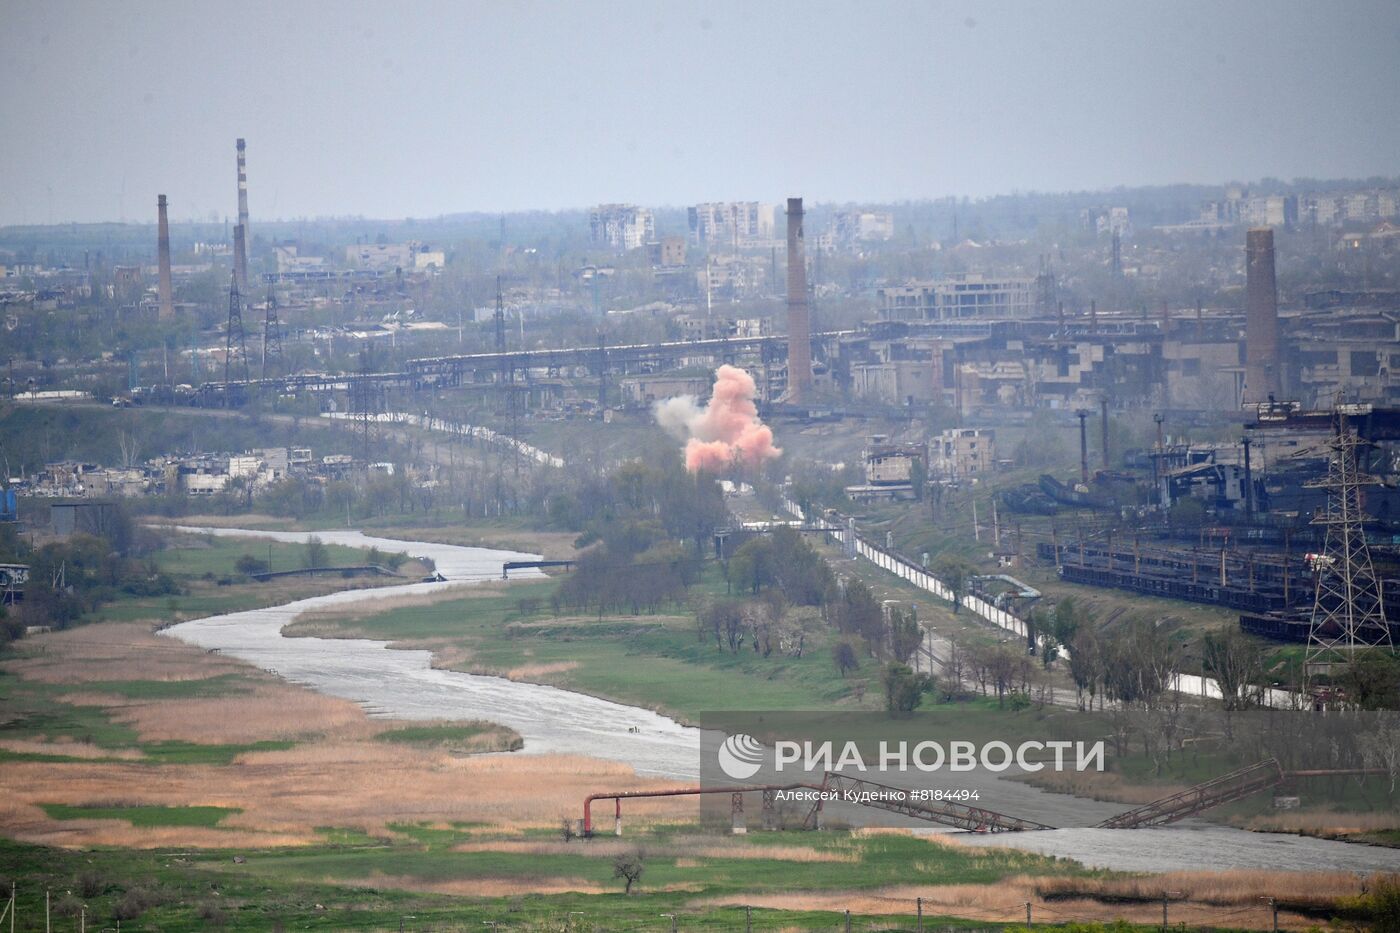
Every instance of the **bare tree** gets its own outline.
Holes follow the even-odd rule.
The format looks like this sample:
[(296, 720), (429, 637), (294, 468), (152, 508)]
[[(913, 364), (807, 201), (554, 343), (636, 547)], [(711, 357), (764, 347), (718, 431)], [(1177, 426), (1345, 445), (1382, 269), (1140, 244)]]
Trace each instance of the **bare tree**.
[(630, 895), (633, 885), (639, 882), (644, 873), (644, 857), (642, 852), (639, 850), (633, 853), (619, 855), (613, 861), (613, 878), (619, 878), (625, 881), (625, 894)]
[(139, 457), (140, 447), (139, 441), (134, 433), (123, 430), (118, 430), (118, 442), (123, 469), (130, 469), (135, 465)]
[(1375, 731), (1361, 736), (1362, 753), (1366, 766), (1384, 768), (1388, 776), (1390, 792), (1393, 796), (1396, 789), (1397, 779), (1400, 775), (1400, 716), (1392, 713), (1379, 713), (1375, 725)]
[(327, 566), (328, 558), (328, 548), (319, 536), (312, 535), (305, 541), (303, 560), (306, 568), (314, 568)]
[(1220, 688), (1222, 704), (1226, 711), (1245, 709), (1259, 704), (1262, 699), (1263, 659), (1261, 651), (1235, 625), (1226, 625), (1218, 633), (1207, 633), (1203, 643), (1203, 662), (1205, 670), (1215, 678)]
[(857, 653), (850, 642), (844, 639), (832, 644), (832, 652), (833, 662), (843, 679), (849, 672), (859, 668)]

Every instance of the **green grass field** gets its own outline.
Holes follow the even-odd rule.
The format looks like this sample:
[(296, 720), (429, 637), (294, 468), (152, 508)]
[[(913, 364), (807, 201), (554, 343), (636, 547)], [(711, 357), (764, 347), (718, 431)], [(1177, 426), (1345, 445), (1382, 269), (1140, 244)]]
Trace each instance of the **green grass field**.
[(147, 805), (112, 806), (77, 806), (62, 804), (42, 804), (43, 809), (51, 819), (62, 820), (93, 819), (113, 819), (126, 821), (135, 826), (173, 826), (215, 828), (225, 817), (241, 812), (239, 808), (208, 806), (169, 806)]
[[(151, 555), (159, 571), (173, 578), (180, 592), (157, 596), (136, 596), (120, 593), (88, 615), (87, 621), (144, 622), (171, 622), (268, 606), (352, 586), (370, 586), (407, 581), (412, 578), (363, 577), (347, 580), (335, 575), (312, 578), (296, 577), (266, 582), (255, 581), (237, 572), (237, 562), (245, 555), (270, 564), (273, 570), (301, 569), (308, 555), (304, 544), (174, 533), (168, 536), (167, 546)], [(351, 566), (367, 564), (367, 550), (327, 544), (325, 562), (332, 566)], [(405, 566), (405, 574), (415, 574), (417, 564)]]
[[(698, 637), (694, 616), (667, 614), (603, 618), (571, 616), (555, 618), (547, 607), (557, 580), (514, 584), (507, 593), (485, 592), (429, 606), (396, 609), (377, 615), (341, 622), (315, 621), (291, 625), (287, 633), (342, 634), (461, 647), (471, 654), (467, 669), (503, 673), (518, 668), (541, 668), (542, 672), (524, 677), (694, 720), (702, 711), (732, 709), (825, 709), (836, 703), (851, 705), (851, 687), (862, 671), (842, 680), (831, 663), (828, 632), (814, 619), (800, 657), (781, 656), (776, 650), (768, 659), (746, 647), (735, 653), (717, 648), (712, 636)], [(692, 590), (697, 593), (724, 593), (724, 584), (715, 568)], [(544, 607), (521, 614), (522, 601)], [(877, 702), (873, 688), (866, 704)]]
[[(244, 752), (284, 750), (293, 747), (293, 741), (264, 741), (249, 743), (201, 744), (182, 741), (141, 741), (134, 728), (114, 720), (105, 707), (64, 702), (64, 693), (97, 689), (127, 698), (175, 698), (225, 695), (245, 689), (237, 675), (226, 675), (199, 680), (92, 682), (69, 685), (54, 685), (25, 680), (0, 670), (0, 711), (5, 717), (0, 735), (7, 739), (86, 743), (115, 752), (137, 750), (150, 764), (227, 764)], [(0, 760), (59, 761), (70, 760), (60, 755), (0, 751)]]
[[(70, 928), (83, 904), (90, 928), (110, 927), (119, 916), (131, 929), (283, 929), (390, 930), (467, 930), (488, 925), (520, 930), (665, 930), (661, 915), (675, 914), (681, 928), (713, 931), (743, 929), (743, 907), (705, 904), (706, 900), (784, 894), (799, 904), (803, 895), (849, 890), (853, 898), (891, 884), (991, 883), (1016, 874), (1083, 874), (1073, 863), (1006, 851), (948, 848), (906, 836), (851, 837), (843, 834), (758, 834), (741, 839), (714, 838), (715, 845), (733, 846), (733, 857), (692, 858), (681, 853), (706, 844), (701, 836), (666, 829), (635, 838), (645, 871), (629, 897), (613, 874), (614, 849), (579, 839), (567, 845), (541, 837), (539, 851), (452, 851), (460, 843), (488, 846), (493, 841), (465, 829), (400, 828), (394, 841), (331, 833), (325, 846), (295, 849), (182, 852), (163, 850), (74, 852), (0, 840), (0, 877), (17, 879), (18, 930), (44, 930), (44, 891), (51, 891), (56, 928)], [(843, 921), (841, 913), (797, 908), (753, 910), (754, 930), (836, 930)], [(163, 808), (116, 808), (113, 814), (93, 809), (71, 816), (145, 820), (144, 825), (218, 825), (218, 808), (169, 808), (194, 813), (156, 813)], [(883, 913), (856, 912), (861, 929), (914, 930), (914, 903), (908, 899), (890, 899)], [(506, 882), (555, 890), (573, 885), (604, 893), (472, 895), (473, 885), (487, 891)], [(772, 845), (811, 852), (810, 860), (795, 861), (745, 851)], [(413, 879), (421, 888), (450, 887), (459, 894), (415, 893), (375, 879)], [(929, 914), (924, 921), (942, 928), (973, 925)]]

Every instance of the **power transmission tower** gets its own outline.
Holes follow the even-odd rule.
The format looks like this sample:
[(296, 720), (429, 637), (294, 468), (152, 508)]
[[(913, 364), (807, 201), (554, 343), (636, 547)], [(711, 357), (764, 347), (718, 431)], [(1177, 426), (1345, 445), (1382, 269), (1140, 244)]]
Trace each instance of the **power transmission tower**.
[(352, 384), (350, 395), (351, 408), (355, 415), (355, 429), (360, 441), (361, 456), (367, 470), (378, 448), (378, 431), (380, 403), (379, 388), (371, 378), (372, 366), (370, 347), (366, 344), (361, 350), (358, 376)]
[(1392, 641), (1384, 610), (1381, 590), (1373, 568), (1363, 526), (1368, 519), (1362, 507), (1362, 487), (1379, 483), (1376, 478), (1359, 471), (1357, 453), (1366, 443), (1350, 430), (1344, 412), (1336, 413), (1336, 432), (1329, 444), (1330, 452), (1327, 478), (1305, 484), (1328, 491), (1326, 509), (1311, 521), (1326, 528), (1325, 546), (1317, 562), (1317, 580), (1308, 651), (1304, 669), (1305, 682), (1315, 674), (1328, 675), (1354, 661), (1358, 650), (1373, 647), (1392, 648)]
[(506, 349), (506, 328), (501, 276), (497, 275), (496, 303), (494, 317), (495, 341), (495, 351), (502, 354)]
[(269, 376), (268, 366), (271, 361), (279, 368), (282, 360), (282, 350), (281, 331), (277, 313), (277, 302), (274, 291), (269, 287), (264, 323), (261, 368), (261, 378), (265, 379)]
[(245, 334), (242, 317), (242, 305), (235, 273), (231, 282), (226, 333), (226, 347), (224, 371), (224, 381), (226, 385), (236, 378), (246, 381), (249, 377), (249, 367), (247, 355)]

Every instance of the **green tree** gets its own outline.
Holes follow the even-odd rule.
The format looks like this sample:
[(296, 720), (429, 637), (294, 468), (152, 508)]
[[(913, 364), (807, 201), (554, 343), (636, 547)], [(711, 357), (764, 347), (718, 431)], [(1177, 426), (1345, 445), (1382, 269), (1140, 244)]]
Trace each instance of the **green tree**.
[(955, 554), (943, 553), (935, 559), (931, 568), (934, 576), (943, 582), (953, 594), (953, 611), (956, 615), (959, 611), (962, 598), (966, 595), (968, 586), (975, 570), (970, 563)]
[(1345, 691), (1348, 703), (1364, 710), (1391, 710), (1400, 709), (1400, 658), (1380, 648), (1373, 648), (1364, 651), (1348, 665), (1338, 679), (1339, 686)]
[(772, 539), (762, 536), (758, 536), (742, 544), (730, 559), (728, 565), (728, 578), (731, 585), (741, 591), (747, 590), (756, 596), (763, 587), (771, 585), (776, 581)]
[(883, 608), (868, 585), (857, 577), (847, 580), (838, 598), (828, 608), (830, 619), (843, 634), (862, 636), (872, 651), (883, 646), (885, 633)]
[(889, 637), (891, 654), (896, 661), (907, 664), (917, 651), (922, 641), (923, 634), (918, 622), (915, 607), (911, 605), (908, 609), (901, 609), (897, 606), (891, 608), (889, 622)]
[(935, 688), (935, 681), (932, 675), (914, 672), (908, 665), (891, 662), (882, 670), (882, 683), (885, 691), (886, 707), (888, 712), (898, 715), (910, 713), (922, 703), (924, 695)]
[(266, 562), (257, 558), (250, 554), (245, 553), (238, 558), (235, 564), (235, 568), (238, 573), (245, 576), (266, 572), (268, 568)]
[(849, 640), (844, 639), (834, 642), (831, 649), (833, 662), (843, 680), (849, 672), (856, 670), (859, 666), (858, 654), (853, 644)]

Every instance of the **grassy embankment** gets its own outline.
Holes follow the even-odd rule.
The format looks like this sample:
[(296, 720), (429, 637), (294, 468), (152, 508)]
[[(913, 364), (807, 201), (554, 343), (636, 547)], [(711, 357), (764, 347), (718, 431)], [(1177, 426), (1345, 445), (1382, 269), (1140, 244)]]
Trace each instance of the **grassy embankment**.
[[(863, 671), (842, 680), (832, 665), (827, 634), (813, 618), (801, 657), (773, 655), (766, 659), (746, 648), (735, 653), (717, 648), (711, 634), (699, 639), (694, 614), (665, 614), (636, 616), (553, 614), (549, 602), (558, 580), (486, 585), (444, 601), (414, 600), (383, 612), (383, 605), (308, 613), (286, 629), (288, 635), (383, 638), (400, 645), (433, 649), (441, 666), (545, 683), (653, 709), (693, 721), (702, 711), (722, 709), (825, 709), (834, 704), (855, 705), (852, 688)], [(692, 590), (697, 595), (725, 592), (718, 569), (712, 567)], [(873, 709), (879, 686), (871, 687), (864, 703)]]
[[(528, 518), (473, 519), (470, 524), (464, 524), (460, 509), (439, 508), (431, 511), (388, 515), (357, 519), (351, 527), (368, 535), (404, 541), (406, 549), (411, 550), (408, 542), (421, 541), (469, 547), (487, 547), (541, 554), (548, 559), (566, 559), (573, 554), (577, 533), (540, 527), (539, 523)], [(327, 515), (300, 520), (257, 513), (236, 515), (192, 515), (177, 519), (180, 524), (261, 530), (313, 532), (346, 528), (343, 517)], [(250, 549), (259, 543), (255, 539), (248, 539)]]
[[(662, 915), (675, 914), (683, 929), (742, 930), (748, 904), (755, 930), (839, 930), (846, 909), (860, 930), (914, 930), (915, 898), (922, 898), (925, 927), (1006, 925), (1023, 920), (1028, 902), (1037, 923), (1109, 923), (1116, 930), (1149, 929), (1160, 916), (1162, 891), (1170, 891), (1172, 920), (1189, 928), (1268, 929), (1270, 914), (1265, 897), (1279, 898), (1281, 927), (1300, 930), (1332, 916), (1365, 917), (1356, 899), (1367, 883), (1347, 873), (1319, 873), (1302, 877), (1277, 872), (1187, 873), (1142, 877), (1078, 871), (1071, 863), (1001, 850), (969, 849), (900, 833), (718, 839), (658, 828), (638, 844), (626, 840), (562, 841), (539, 834), (504, 838), (467, 826), (398, 825), (394, 843), (350, 832), (335, 834), (334, 841), (308, 848), (76, 853), (15, 843), (0, 843), (0, 873), (21, 878), (19, 930), (42, 929), (42, 891), (51, 887), (60, 919), (87, 905), (89, 922), (121, 916), (160, 928), (301, 928), (382, 930), (397, 928), (478, 929), (484, 922), (518, 930), (664, 930)], [(646, 869), (630, 897), (611, 875), (615, 857), (640, 852)]]
[[(168, 595), (139, 597), (121, 593), (89, 615), (89, 621), (156, 622), (164, 624), (211, 615), (275, 605), (338, 590), (408, 583), (420, 566), (406, 563), (400, 572), (410, 575), (400, 578), (375, 576), (344, 578), (337, 575), (283, 578), (261, 583), (238, 572), (235, 565), (244, 554), (266, 563), (270, 557), (272, 570), (290, 570), (305, 567), (306, 545), (162, 531), (167, 546), (151, 554), (157, 570), (173, 578), (181, 592)], [(367, 550), (325, 544), (325, 563), (330, 566), (354, 566), (367, 564)]]

